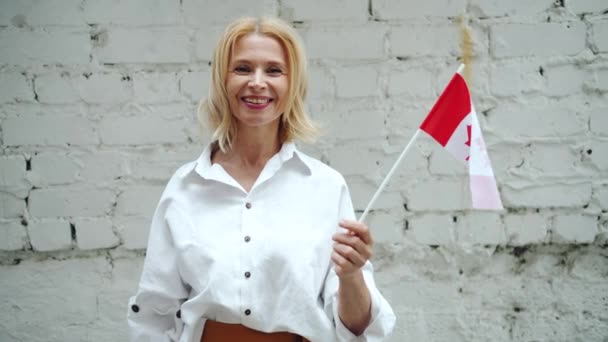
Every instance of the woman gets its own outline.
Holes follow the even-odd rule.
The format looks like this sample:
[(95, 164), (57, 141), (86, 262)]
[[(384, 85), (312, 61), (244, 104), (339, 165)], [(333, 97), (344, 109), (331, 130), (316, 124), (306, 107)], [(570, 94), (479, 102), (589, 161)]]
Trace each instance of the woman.
[(168, 183), (153, 218), (145, 263), (137, 295), (130, 299), (128, 318), (133, 341), (351, 341), (355, 340), (380, 341), (391, 332), (395, 319), (392, 310), (375, 286), (370, 261), (372, 240), (368, 227), (355, 221), (350, 197), (343, 177), (327, 166), (297, 150), (292, 141), (309, 139), (316, 130), (304, 110), (304, 99), (307, 87), (305, 58), (297, 35), (288, 25), (277, 19), (243, 18), (229, 25), (218, 43), (212, 63), (212, 85), (209, 98), (200, 106), (214, 130), (213, 141), (197, 160), (180, 167)]

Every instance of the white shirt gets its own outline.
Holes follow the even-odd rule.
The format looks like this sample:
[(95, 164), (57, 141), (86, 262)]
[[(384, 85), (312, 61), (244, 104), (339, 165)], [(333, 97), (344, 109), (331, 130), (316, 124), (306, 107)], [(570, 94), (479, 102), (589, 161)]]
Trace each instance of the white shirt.
[(289, 331), (315, 342), (332, 341), (382, 341), (392, 330), (396, 321), (392, 309), (374, 285), (372, 264), (368, 262), (363, 268), (365, 280), (371, 294), (372, 310), (371, 323), (360, 337), (356, 337), (341, 322), (338, 315), (337, 293), (339, 281), (331, 264), (332, 235), (339, 230), (339, 219), (355, 219), (352, 203), (345, 181), (339, 173), (322, 163), (298, 151), (292, 143), (285, 143), (279, 152), (269, 160), (250, 191), (246, 192), (219, 164), (210, 164), (211, 146), (207, 147), (198, 159), (179, 168), (169, 181), (153, 217), (145, 261), (137, 295), (129, 299), (128, 321), (133, 341), (166, 341), (199, 342), (207, 319), (228, 323), (238, 323), (263, 332)]

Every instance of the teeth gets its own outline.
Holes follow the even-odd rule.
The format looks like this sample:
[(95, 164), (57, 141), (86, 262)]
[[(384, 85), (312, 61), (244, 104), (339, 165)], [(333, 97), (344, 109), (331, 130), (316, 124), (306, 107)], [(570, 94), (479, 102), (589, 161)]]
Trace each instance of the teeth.
[(249, 103), (258, 104), (262, 104), (267, 103), (271, 100), (267, 98), (266, 99), (258, 98), (246, 98), (243, 100)]

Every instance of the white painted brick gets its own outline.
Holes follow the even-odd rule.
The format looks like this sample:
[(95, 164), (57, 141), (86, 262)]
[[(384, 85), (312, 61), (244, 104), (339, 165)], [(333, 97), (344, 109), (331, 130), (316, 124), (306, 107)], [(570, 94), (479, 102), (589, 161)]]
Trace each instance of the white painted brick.
[(564, 65), (564, 66), (548, 68), (545, 73), (546, 81), (546, 94), (553, 96), (565, 96), (580, 93), (586, 78), (586, 74), (578, 67), (574, 65)]
[(307, 99), (312, 103), (312, 100), (316, 100), (324, 98), (333, 98), (335, 93), (334, 86), (332, 82), (332, 78), (330, 72), (320, 67), (312, 66), (308, 69), (309, 83)]
[(529, 176), (530, 178), (537, 177), (571, 177), (582, 176), (586, 173), (581, 164), (581, 151), (575, 146), (566, 144), (552, 143), (548, 144), (542, 143), (537, 143), (529, 145), (523, 152), (522, 155), (525, 161), (522, 166), (518, 168), (517, 174)]
[(498, 58), (507, 57), (529, 56), (546, 57), (557, 55), (575, 55), (581, 52), (585, 49), (586, 39), (586, 28), (584, 23), (580, 22), (567, 22), (565, 23), (515, 24), (497, 24), (491, 27), (490, 34), (490, 49), (493, 56)]
[(147, 245), (151, 221), (151, 216), (144, 217), (132, 216), (125, 217), (117, 217), (114, 222), (123, 242), (123, 246), (127, 249), (144, 249)]
[(587, 125), (588, 118), (580, 112), (580, 108), (566, 104), (537, 104), (530, 103), (526, 104), (507, 104), (497, 107), (490, 111), (486, 120), (487, 124), (487, 130), (500, 137), (516, 139), (527, 138), (549, 138), (574, 136), (584, 134), (588, 131)]
[[(387, 128), (390, 133), (403, 139), (402, 140), (393, 142), (402, 150), (419, 127), (428, 113), (432, 105), (427, 106), (414, 106), (416, 107), (404, 106), (398, 107), (389, 112), (387, 116)], [(431, 138), (429, 138), (425, 135), (421, 133), (420, 138), (414, 147), (420, 147), (425, 145), (431, 143)], [(423, 101), (414, 101), (418, 103)], [(411, 100), (407, 102), (415, 102)], [(399, 98), (398, 96), (392, 98)], [(433, 99), (428, 102), (431, 103)]]
[(414, 67), (403, 70), (391, 70), (388, 77), (388, 94), (392, 97), (413, 97), (432, 98), (436, 95), (433, 84), (434, 74), (430, 71), (415, 65)]
[(2, 11), (0, 11), (0, 25), (10, 25), (19, 27), (28, 26), (48, 25), (53, 26), (80, 26), (85, 25), (80, 7), (82, 2), (81, 0), (51, 0), (47, 1), (25, 0), (18, 1), (9, 1), (2, 4)]
[(197, 60), (211, 61), (213, 52), (220, 37), (225, 27), (219, 26), (212, 26), (210, 27), (205, 27), (195, 32), (194, 42), (195, 46), (195, 52)]
[(601, 13), (608, 10), (608, 6), (605, 1), (601, 0), (566, 0), (565, 7), (569, 10), (576, 13)]
[(71, 230), (69, 222), (62, 220), (56, 220), (32, 220), (28, 223), (27, 230), (28, 230), (31, 244), (34, 250), (43, 252), (48, 251), (65, 250), (71, 248), (72, 244)]
[(382, 137), (384, 133), (384, 122), (386, 117), (386, 113), (369, 110), (370, 111), (361, 111), (328, 113), (322, 116), (320, 120), (327, 129), (327, 135), (333, 139), (341, 140), (365, 139)]
[(405, 190), (407, 194), (409, 209), (416, 211), (425, 211), (436, 210), (440, 211), (463, 210), (471, 207), (470, 191), (464, 179), (458, 180), (436, 180), (432, 181), (422, 180), (418, 181)]
[(111, 248), (117, 246), (120, 242), (118, 237), (114, 233), (112, 229), (112, 221), (108, 218), (76, 218), (71, 222), (75, 225), (77, 248), (85, 250), (107, 248)]
[(331, 21), (335, 23), (337, 21), (348, 21), (352, 20), (365, 21), (368, 19), (368, 0), (336, 0), (332, 1), (314, 0), (305, 2), (296, 0), (285, 0), (281, 2), (281, 14), (288, 17), (294, 21)]
[(341, 173), (346, 176), (351, 175), (360, 175), (369, 177), (377, 174), (379, 167), (376, 163), (384, 157), (380, 152), (352, 144), (345, 144), (343, 145), (337, 145), (328, 152), (328, 160), (330, 165)]
[(132, 98), (132, 89), (130, 79), (118, 73), (109, 73), (103, 74), (98, 73), (82, 75), (72, 76), (57, 74), (47, 74), (36, 77), (36, 92), (41, 103), (57, 104), (70, 103), (81, 101), (92, 104), (101, 104), (108, 103), (112, 104), (124, 102)]
[(115, 200), (115, 193), (109, 190), (100, 190), (93, 188), (87, 188), (79, 187), (77, 188), (65, 187), (53, 189), (36, 189), (31, 191), (29, 201), (29, 210), (31, 214), (36, 217), (52, 217), (75, 216), (92, 216), (105, 215), (109, 213)]
[(79, 90), (77, 86), (77, 81), (66, 73), (59, 74), (55, 73), (47, 74), (37, 75), (34, 81), (36, 92), (38, 99), (41, 103), (52, 104), (63, 104), (76, 103), (80, 101)]
[(189, 31), (181, 28), (161, 28), (135, 29), (113, 28), (101, 35), (100, 41), (95, 53), (99, 61), (103, 63), (185, 63), (190, 61), (191, 57), (191, 48)]
[(129, 341), (129, 331), (124, 323), (125, 317), (124, 310), (119, 310), (116, 308), (124, 308), (129, 298), (134, 294), (133, 290), (137, 288), (143, 264), (143, 257), (130, 257), (128, 258), (114, 258), (112, 264), (112, 273), (110, 279), (104, 278), (104, 286), (100, 288), (100, 292), (98, 296), (98, 306), (99, 318), (91, 328), (87, 329), (89, 338), (100, 341), (107, 341), (111, 340), (122, 341)]
[(147, 180), (160, 180), (163, 184), (167, 182), (172, 174), (177, 170), (179, 166), (198, 158), (202, 151), (202, 146), (189, 145), (187, 150), (172, 148), (166, 151), (158, 149), (154, 149), (145, 153), (129, 155), (131, 173), (132, 177)]
[(7, 155), (3, 156), (0, 156), (0, 190), (8, 190), (29, 189), (29, 183), (26, 177), (26, 162), (24, 157), (20, 155)]
[[(608, 91), (608, 69), (601, 69), (593, 71), (589, 78), (586, 78), (586, 83), (587, 87), (594, 90), (598, 90), (602, 92)], [(583, 73), (583, 77), (585, 76)]]
[[(346, 179), (348, 185), (355, 210), (364, 210), (368, 204), (379, 185), (373, 182), (357, 177), (350, 177)], [(396, 209), (403, 210), (403, 206), (404, 200), (399, 192), (384, 190), (377, 199), (372, 209), (377, 210), (381, 210)]]
[(128, 155), (119, 151), (102, 151), (98, 152), (87, 154), (79, 158), (81, 166), (79, 177), (82, 180), (94, 183), (102, 181), (108, 181), (115, 180), (121, 177), (127, 176), (130, 172), (128, 160)]
[(10, 72), (2, 72), (0, 75), (0, 103), (32, 101), (34, 100), (34, 94), (31, 86), (24, 75), (20, 73)]
[(593, 242), (598, 230), (598, 222), (595, 216), (576, 214), (569, 215), (558, 215), (554, 217), (552, 228), (552, 241), (560, 243), (589, 243)]
[(506, 16), (510, 17), (515, 16), (528, 16), (540, 13), (552, 8), (554, 2), (550, 0), (531, 1), (527, 0), (514, 0), (507, 2), (496, 0), (473, 0), (469, 5), (471, 11), (483, 17), (499, 17)]
[(430, 174), (437, 175), (455, 175), (464, 177), (468, 177), (468, 169), (467, 165), (454, 158), (451, 154), (441, 147), (441, 145), (437, 144), (434, 150), (429, 159), (429, 170)]
[(454, 227), (454, 223), (451, 215), (439, 214), (423, 214), (425, 215), (416, 216), (408, 219), (409, 223), (408, 227), (407, 236), (412, 237), (415, 242), (426, 245), (448, 245), (455, 242)]
[(587, 183), (573, 184), (566, 184), (554, 183), (545, 185), (521, 184), (517, 182), (506, 182), (501, 185), (500, 190), (504, 205), (508, 207), (525, 207), (540, 208), (563, 207), (581, 207), (589, 202), (591, 198), (591, 184)]
[(175, 73), (137, 73), (133, 75), (133, 84), (134, 94), (133, 99), (138, 103), (168, 103), (181, 101), (181, 97), (179, 91), (177, 76)]
[(399, 215), (395, 215), (387, 212), (379, 211), (373, 211), (375, 212), (370, 212), (368, 218), (366, 218), (366, 222), (371, 232), (373, 240), (375, 244), (383, 244), (390, 245), (400, 243), (403, 237), (404, 221)]
[(187, 24), (194, 26), (208, 25), (210, 23), (227, 23), (241, 16), (277, 16), (279, 8), (277, 0), (265, 0), (252, 2), (245, 0), (219, 1), (209, 0), (184, 0), (182, 5), (185, 20)]
[(548, 221), (546, 217), (540, 214), (527, 213), (525, 214), (507, 214), (504, 219), (507, 243), (509, 245), (518, 246), (532, 244), (540, 244), (546, 242), (548, 227)]
[(16, 30), (4, 30), (0, 31), (0, 51), (4, 51), (0, 56), (0, 64), (24, 65), (55, 64), (69, 65), (70, 64), (87, 64), (89, 61), (89, 55), (91, 50), (89, 32), (53, 29), (52, 30), (38, 30), (34, 31)]
[(594, 189), (594, 198), (596, 198), (599, 206), (604, 210), (608, 209), (608, 185), (604, 185), (604, 186)]
[[(413, 26), (396, 28), (391, 31), (390, 38), (390, 55), (402, 57), (422, 57), (427, 56), (440, 57), (461, 56), (460, 39), (460, 28), (455, 25), (417, 25)], [(487, 50), (487, 39), (475, 31), (471, 31), (471, 36), (473, 44), (473, 54), (476, 55), (483, 51)]]
[(519, 169), (524, 163), (523, 151), (525, 151), (527, 145), (515, 143), (507, 143), (503, 142), (495, 145), (488, 148), (488, 153), (492, 163), (494, 173), (499, 184), (501, 180), (505, 180), (510, 178), (515, 174), (519, 173)]
[(125, 153), (116, 151), (98, 151), (100, 152), (78, 153), (39, 153), (32, 158), (32, 169), (30, 173), (30, 177), (36, 185), (43, 186), (49, 185), (68, 184), (79, 181), (91, 182), (92, 183), (115, 180), (129, 174), (128, 157)]
[(359, 66), (349, 66), (335, 69), (336, 90), (337, 88), (336, 96), (345, 98), (354, 97), (368, 97), (372, 96), (377, 97), (381, 95), (381, 90), (378, 83), (378, 69), (371, 65), (363, 65)]
[(465, 13), (466, 4), (466, 0), (431, 0), (422, 2), (415, 0), (373, 0), (372, 5), (374, 16), (381, 19), (403, 19), (418, 18), (423, 16), (434, 17), (454, 17)]
[(25, 201), (11, 193), (4, 192), (0, 192), (0, 218), (16, 218), (20, 217), (24, 215), (25, 207)]
[[(97, 310), (98, 302), (98, 294), (109, 271), (109, 265), (104, 256), (91, 256), (93, 257), (55, 260), (51, 258), (25, 260), (15, 266), (1, 266), (0, 271), (3, 275), (0, 280), (3, 296), (3, 327), (8, 328), (0, 333), (5, 336), (4, 331), (10, 332), (10, 337), (4, 341), (16, 341), (20, 340), (35, 341), (74, 341), (78, 339), (72, 333), (81, 337), (87, 335), (88, 327), (100, 317)], [(56, 320), (69, 323), (65, 326), (53, 325), (48, 322)], [(125, 304), (117, 309), (124, 313), (126, 309)]]
[[(385, 54), (384, 42), (387, 31), (386, 27), (373, 24), (368, 24), (364, 26), (347, 26), (326, 28), (316, 27), (308, 29), (304, 34), (304, 38), (308, 53), (309, 59), (379, 59), (384, 58)], [(357, 36), (357, 40), (352, 38)]]
[(592, 35), (595, 46), (599, 52), (608, 52), (608, 20), (603, 21), (599, 21), (592, 24)]
[(43, 152), (33, 156), (31, 162), (31, 168), (30, 176), (34, 184), (39, 186), (65, 184), (69, 184), (77, 180), (80, 166), (77, 159), (74, 155), (70, 155), (63, 153)]
[[(0, 251), (12, 251), (21, 250), (25, 248), (27, 244), (27, 237), (26, 233), (25, 228), (19, 221), (6, 221), (0, 220)], [(0, 201), (2, 195), (0, 192)]]
[(76, 84), (80, 96), (84, 102), (92, 104), (102, 104), (106, 103), (113, 104), (125, 102), (132, 98), (132, 86), (129, 78), (117, 73), (100, 74), (96, 73), (91, 75), (87, 78), (78, 78)]
[(186, 130), (187, 122), (182, 118), (166, 118), (156, 112), (151, 114), (126, 117), (109, 115), (103, 118), (100, 124), (99, 130), (102, 143), (108, 145), (128, 145), (151, 144), (176, 143), (181, 143), (186, 142), (188, 135)]
[(196, 71), (194, 72), (189, 72), (185, 74), (180, 78), (179, 83), (179, 88), (180, 92), (193, 102), (199, 103), (203, 99), (208, 97), (210, 82), (211, 82), (210, 78), (211, 76), (208, 71)]
[(111, 24), (123, 26), (173, 25), (180, 23), (180, 2), (169, 0), (118, 0), (98, 0), (96, 1), (86, 1), (83, 8), (86, 21), (90, 24)]
[(98, 138), (89, 120), (82, 117), (45, 115), (37, 116), (30, 115), (21, 117), (11, 117), (4, 120), (1, 123), (4, 136), (4, 144), (9, 146), (26, 145), (63, 145), (67, 144), (74, 145), (90, 145), (98, 143)]
[[(390, 188), (401, 190), (404, 185), (408, 185), (415, 179), (419, 179), (430, 175), (428, 171), (428, 163), (427, 156), (423, 151), (419, 150), (417, 145), (414, 143), (407, 155), (397, 169), (396, 169), (388, 186)], [(380, 178), (379, 182), (386, 176), (402, 152), (405, 147), (407, 142), (402, 142), (404, 143), (395, 145), (391, 151), (387, 152), (386, 156), (379, 160), (380, 164)]]
[(604, 172), (608, 171), (608, 141), (594, 141), (591, 146), (592, 153), (590, 157), (593, 164), (596, 167), (601, 171)]
[(493, 63), (490, 67), (490, 85), (492, 93), (497, 96), (520, 96), (535, 92), (544, 88), (544, 80), (539, 71), (540, 67), (538, 64), (519, 62), (516, 64), (502, 65)]
[(605, 262), (605, 257), (599, 253), (595, 254), (588, 253), (590, 254), (586, 254), (578, 255), (574, 260), (574, 264), (571, 272), (573, 276), (583, 278), (587, 280), (603, 282), (607, 273), (608, 275), (608, 263)]
[(501, 218), (499, 213), (488, 211), (479, 211), (465, 214), (464, 217), (459, 217), (457, 224), (457, 238), (460, 243), (469, 244), (492, 245), (503, 244), (506, 242), (506, 238)]
[(117, 208), (116, 212), (118, 215), (125, 216), (133, 215), (146, 217), (147, 216), (152, 216), (162, 194), (164, 187), (152, 186), (134, 186), (125, 189), (118, 197), (117, 204)]

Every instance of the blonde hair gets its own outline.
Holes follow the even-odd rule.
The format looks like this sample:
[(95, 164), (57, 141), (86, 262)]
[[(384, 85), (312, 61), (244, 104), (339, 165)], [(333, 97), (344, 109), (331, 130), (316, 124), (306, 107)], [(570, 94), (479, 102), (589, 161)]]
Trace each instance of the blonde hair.
[(207, 121), (213, 133), (212, 140), (217, 141), (221, 150), (225, 152), (231, 148), (236, 137), (237, 129), (236, 121), (230, 110), (226, 87), (226, 80), (229, 64), (235, 45), (239, 38), (252, 33), (263, 35), (276, 39), (286, 52), (288, 72), (287, 73), (289, 89), (287, 94), (285, 110), (280, 119), (279, 137), (282, 143), (295, 140), (312, 141), (317, 134), (317, 128), (305, 110), (305, 97), (307, 93), (308, 81), (306, 60), (303, 47), (297, 34), (288, 24), (277, 18), (260, 18), (246, 17), (235, 20), (227, 27), (220, 38), (213, 55), (211, 67), (211, 83), (208, 98), (202, 101), (199, 107), (199, 121), (202, 125)]

